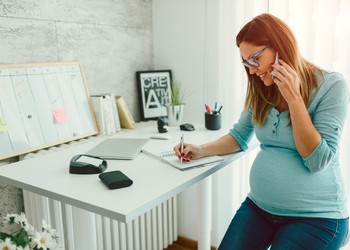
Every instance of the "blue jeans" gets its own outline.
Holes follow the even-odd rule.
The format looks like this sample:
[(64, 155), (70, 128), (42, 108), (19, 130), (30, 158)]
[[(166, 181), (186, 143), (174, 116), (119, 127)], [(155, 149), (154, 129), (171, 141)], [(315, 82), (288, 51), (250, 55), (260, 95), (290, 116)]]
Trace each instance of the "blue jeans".
[(300, 250), (298, 249), (320, 250), (324, 249), (331, 250), (339, 249), (347, 236), (349, 224), (349, 218), (343, 219), (312, 218), (296, 217), (276, 216), (266, 212), (258, 207), (248, 197), (243, 203), (232, 220), (226, 233), (218, 249), (219, 250), (260, 250), (267, 249), (271, 246), (270, 250)]

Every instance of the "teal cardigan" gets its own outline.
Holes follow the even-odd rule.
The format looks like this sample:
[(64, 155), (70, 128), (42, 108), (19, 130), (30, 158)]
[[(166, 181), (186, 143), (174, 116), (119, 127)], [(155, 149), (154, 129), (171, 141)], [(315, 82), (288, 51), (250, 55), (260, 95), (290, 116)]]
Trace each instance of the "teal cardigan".
[(313, 91), (311, 101), (308, 107), (308, 112), (315, 127), (322, 136), (320, 143), (308, 157), (304, 158), (300, 156), (296, 148), (288, 112), (280, 112), (272, 107), (263, 127), (252, 123), (252, 112), (242, 112), (240, 119), (229, 132), (238, 142), (242, 150), (246, 150), (254, 131), (260, 143), (260, 149), (250, 171), (250, 192), (247, 196), (262, 209), (272, 214), (286, 216), (314, 217), (339, 219), (348, 217), (345, 189), (341, 173), (339, 155), (339, 143), (346, 116), (348, 110), (349, 94), (345, 79), (338, 73), (323, 71), (323, 77), (317, 76), (319, 80), (319, 89)]

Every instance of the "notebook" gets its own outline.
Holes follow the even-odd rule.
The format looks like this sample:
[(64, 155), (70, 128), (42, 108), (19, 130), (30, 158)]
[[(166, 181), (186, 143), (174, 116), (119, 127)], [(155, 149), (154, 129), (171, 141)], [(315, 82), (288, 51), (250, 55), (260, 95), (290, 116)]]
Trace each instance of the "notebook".
[(148, 143), (142, 150), (142, 152), (163, 162), (171, 166), (180, 170), (187, 170), (192, 168), (197, 167), (203, 166), (207, 164), (223, 161), (225, 157), (217, 156), (210, 156), (202, 158), (196, 160), (192, 160), (189, 162), (181, 162), (181, 160), (176, 156), (174, 151), (164, 151), (164, 144), (160, 143)]
[(104, 159), (110, 159), (131, 160), (135, 158), (141, 151), (143, 147), (147, 143), (149, 139), (144, 139), (122, 138), (108, 138), (90, 150), (86, 154), (100, 157)]

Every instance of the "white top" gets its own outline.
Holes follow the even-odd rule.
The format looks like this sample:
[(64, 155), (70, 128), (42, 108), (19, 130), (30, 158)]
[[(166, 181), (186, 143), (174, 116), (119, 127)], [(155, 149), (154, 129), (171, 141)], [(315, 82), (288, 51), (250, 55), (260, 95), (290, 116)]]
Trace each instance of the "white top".
[[(85, 153), (104, 139), (102, 136), (99, 140), (74, 146), (41, 156), (0, 167), (0, 181), (60, 201), (110, 218), (122, 222), (127, 223), (151, 209), (222, 168), (248, 152), (240, 152), (229, 156), (222, 162), (186, 171), (181, 171), (143, 153), (133, 160), (108, 160), (108, 167), (106, 171), (120, 170), (133, 181), (133, 185), (126, 188), (110, 190), (99, 180), (98, 174), (86, 175), (69, 174), (69, 161), (75, 155)], [(227, 133), (229, 130), (210, 131), (199, 125), (194, 132), (181, 131), (176, 127), (170, 127), (171, 140), (162, 140), (165, 150), (171, 150), (180, 140), (181, 134), (184, 134), (185, 142), (198, 144), (214, 140)], [(148, 138), (157, 133), (157, 125), (153, 122), (139, 124), (135, 130), (124, 130), (113, 137)]]

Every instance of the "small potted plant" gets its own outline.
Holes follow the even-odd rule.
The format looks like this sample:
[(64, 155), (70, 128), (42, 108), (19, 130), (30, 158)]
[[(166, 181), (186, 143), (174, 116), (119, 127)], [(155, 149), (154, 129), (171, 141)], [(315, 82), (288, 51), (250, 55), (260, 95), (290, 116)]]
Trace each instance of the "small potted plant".
[(172, 82), (171, 89), (171, 95), (170, 104), (166, 106), (167, 110), (168, 120), (169, 126), (177, 126), (181, 124), (182, 123), (184, 108), (185, 104), (183, 101), (184, 97), (180, 83), (176, 82)]
[(175, 82), (173, 82), (172, 87), (171, 104), (172, 105), (179, 105), (184, 104), (183, 101), (184, 96), (182, 95), (181, 90), (181, 85), (179, 83)]

